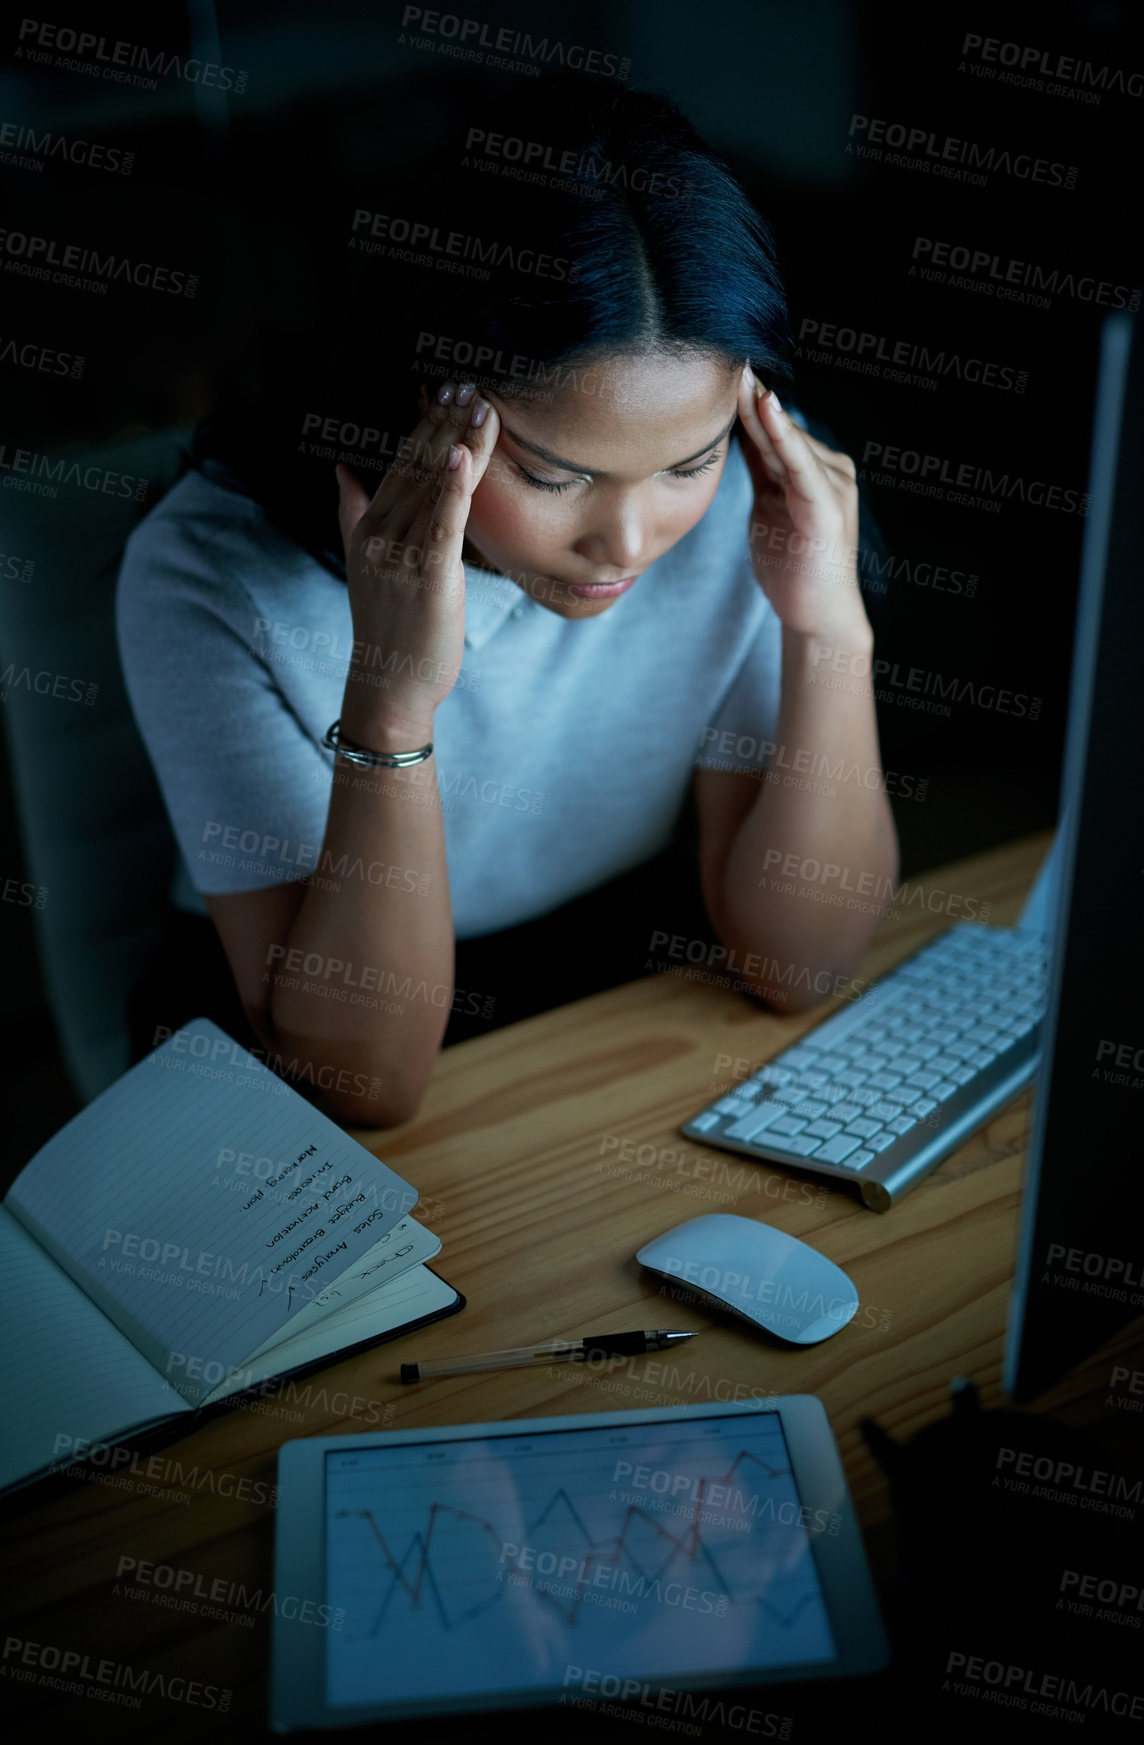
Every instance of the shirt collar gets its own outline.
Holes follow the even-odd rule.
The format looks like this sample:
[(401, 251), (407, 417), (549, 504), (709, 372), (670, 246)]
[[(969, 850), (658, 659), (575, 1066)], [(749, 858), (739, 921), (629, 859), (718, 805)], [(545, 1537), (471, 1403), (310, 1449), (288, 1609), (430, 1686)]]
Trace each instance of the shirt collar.
[(468, 564), (465, 569), (466, 587), (465, 612), (466, 624), (464, 641), (467, 646), (478, 649), (488, 642), (516, 607), (532, 605), (528, 595), (515, 583), (507, 577), (492, 574)]

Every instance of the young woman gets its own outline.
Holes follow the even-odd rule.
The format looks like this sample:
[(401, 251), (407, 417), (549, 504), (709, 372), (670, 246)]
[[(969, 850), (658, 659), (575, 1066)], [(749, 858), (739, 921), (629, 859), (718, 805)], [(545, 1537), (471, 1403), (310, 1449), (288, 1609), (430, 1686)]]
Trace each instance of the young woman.
[[(183, 853), (182, 906), (205, 899), (249, 1026), (264, 1049), (317, 1087), (326, 1111), (355, 1124), (394, 1125), (416, 1112), (452, 1010), (496, 1000), (497, 988), (455, 978), (453, 953), (467, 941), (516, 939), (512, 930), (596, 892), (598, 922), (574, 948), (606, 956), (611, 892), (631, 904), (693, 799), (706, 920), (761, 998), (790, 1010), (814, 1005), (862, 959), (878, 908), (830, 906), (820, 872), (829, 862), (882, 891), (897, 877), (896, 837), (881, 775), (872, 695), (836, 675), (864, 671), (874, 642), (858, 585), (859, 507), (853, 464), (782, 406), (770, 383), (788, 375), (786, 313), (769, 234), (736, 183), (668, 100), (578, 78), (540, 81), (513, 103), (509, 152), (486, 123), (466, 129), (439, 182), (400, 208), (355, 210), (350, 240), (367, 292), (342, 340), (342, 389), (314, 390), (291, 439), (310, 470), (337, 457), (337, 534), (309, 489), (266, 459), (265, 432), (188, 472), (131, 537), (119, 585), (120, 638), (128, 686)], [(376, 411), (402, 382), (415, 384), (418, 411), (397, 441)], [(670, 911), (648, 882), (645, 934), (662, 933)]]

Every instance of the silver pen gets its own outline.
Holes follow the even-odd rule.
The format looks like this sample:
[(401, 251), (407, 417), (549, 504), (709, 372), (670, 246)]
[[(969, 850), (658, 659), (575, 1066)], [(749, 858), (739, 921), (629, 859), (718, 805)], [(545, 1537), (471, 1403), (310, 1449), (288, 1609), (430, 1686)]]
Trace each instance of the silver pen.
[(536, 1345), (478, 1354), (459, 1359), (422, 1363), (402, 1363), (400, 1380), (409, 1383), (434, 1377), (528, 1366), (540, 1363), (585, 1361), (592, 1357), (631, 1356), (660, 1350), (695, 1336), (692, 1332), (656, 1330), (594, 1335), (571, 1341), (552, 1341)]

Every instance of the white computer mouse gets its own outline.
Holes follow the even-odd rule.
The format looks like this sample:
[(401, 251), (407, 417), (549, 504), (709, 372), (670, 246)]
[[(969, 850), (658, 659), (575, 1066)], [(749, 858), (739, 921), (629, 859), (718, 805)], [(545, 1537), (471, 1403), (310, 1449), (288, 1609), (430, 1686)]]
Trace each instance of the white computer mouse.
[(688, 1220), (640, 1248), (636, 1259), (648, 1267), (789, 1342), (802, 1345), (820, 1342), (837, 1332), (852, 1319), (859, 1305), (858, 1293), (847, 1275), (835, 1264), (802, 1241), (770, 1225), (732, 1214), (711, 1214)]

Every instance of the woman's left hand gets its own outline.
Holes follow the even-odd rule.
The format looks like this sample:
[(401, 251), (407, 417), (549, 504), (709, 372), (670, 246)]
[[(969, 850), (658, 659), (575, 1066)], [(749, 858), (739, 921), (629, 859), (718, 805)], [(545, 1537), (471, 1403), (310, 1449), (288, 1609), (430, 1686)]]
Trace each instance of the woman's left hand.
[(861, 647), (872, 639), (857, 581), (858, 501), (854, 460), (802, 431), (771, 392), (762, 387), (747, 364), (740, 385), (739, 414), (747, 439), (742, 446), (756, 490), (748, 534), (755, 575), (786, 629), (838, 647)]

